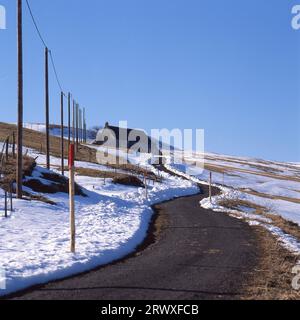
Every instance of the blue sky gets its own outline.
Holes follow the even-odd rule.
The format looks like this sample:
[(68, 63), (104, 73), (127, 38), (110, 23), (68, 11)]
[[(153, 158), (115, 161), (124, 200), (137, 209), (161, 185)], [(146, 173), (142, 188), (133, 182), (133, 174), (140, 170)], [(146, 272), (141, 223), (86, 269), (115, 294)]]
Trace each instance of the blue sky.
[[(120, 120), (128, 120), (130, 127), (141, 127), (147, 130), (154, 128), (205, 128), (207, 151), (289, 161), (300, 161), (300, 69), (299, 56), (300, 32), (291, 28), (291, 7), (300, 1), (278, 0), (171, 0), (30, 0), (31, 5), (48, 45), (53, 51), (61, 81), (66, 91), (71, 90), (81, 105), (87, 107), (88, 125), (98, 125), (108, 121), (116, 124)], [(25, 98), (24, 122), (44, 122), (43, 48), (32, 25), (24, 0), (24, 92)], [(7, 10), (8, 29), (0, 32), (0, 121), (16, 121), (16, 59), (15, 0), (0, 0)], [(51, 73), (51, 122), (59, 122), (59, 90)]]

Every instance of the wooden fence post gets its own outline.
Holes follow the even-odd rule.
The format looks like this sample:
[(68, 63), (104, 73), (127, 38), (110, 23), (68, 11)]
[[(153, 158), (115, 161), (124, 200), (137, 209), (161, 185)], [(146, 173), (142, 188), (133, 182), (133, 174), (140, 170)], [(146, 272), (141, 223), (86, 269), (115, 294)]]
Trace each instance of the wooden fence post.
[(61, 142), (61, 174), (64, 175), (64, 94), (65, 93), (61, 92)]

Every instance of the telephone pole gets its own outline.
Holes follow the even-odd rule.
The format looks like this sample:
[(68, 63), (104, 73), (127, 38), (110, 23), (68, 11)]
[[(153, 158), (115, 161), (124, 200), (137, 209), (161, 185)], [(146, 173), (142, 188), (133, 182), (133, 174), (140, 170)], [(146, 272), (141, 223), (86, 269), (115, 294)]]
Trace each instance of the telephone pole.
[(78, 153), (79, 149), (79, 106), (80, 105), (76, 104), (76, 150)]
[(50, 168), (50, 146), (49, 127), (49, 78), (48, 59), (48, 49), (46, 46), (45, 51), (45, 102), (46, 122), (46, 166), (49, 171)]
[(80, 107), (79, 112), (79, 140), (81, 144), (82, 142), (82, 111)]
[(72, 116), (73, 114), (72, 123), (72, 141), (74, 145), (75, 143), (75, 101), (73, 98), (73, 109)]
[(85, 144), (87, 142), (86, 133), (86, 127), (85, 112), (85, 108), (83, 108), (83, 134), (84, 138), (83, 139)]
[(68, 145), (70, 145), (71, 141), (71, 95), (72, 94), (68, 93)]
[(61, 92), (61, 172), (63, 176), (64, 174), (64, 99), (64, 94), (65, 93)]
[(17, 45), (18, 67), (18, 109), (17, 132), (17, 155), (16, 190), (17, 198), (22, 199), (22, 191), (23, 169), (23, 125), (23, 42), (22, 35), (23, 37), (22, 28), (22, 0), (17, 0)]

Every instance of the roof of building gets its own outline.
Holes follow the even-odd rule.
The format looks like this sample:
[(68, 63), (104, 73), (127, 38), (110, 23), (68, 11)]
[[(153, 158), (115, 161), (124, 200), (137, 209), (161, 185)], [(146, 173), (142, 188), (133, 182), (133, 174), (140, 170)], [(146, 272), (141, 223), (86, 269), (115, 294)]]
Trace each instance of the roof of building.
[[(145, 136), (145, 135), (150, 139), (145, 131), (144, 131), (140, 129), (122, 128), (116, 126), (112, 126), (107, 122), (105, 125), (104, 129), (109, 129), (113, 131), (115, 135), (117, 140), (119, 140), (120, 136), (120, 133), (127, 137), (133, 131), (135, 131), (135, 133), (140, 135), (141, 136)], [(128, 132), (123, 132), (126, 131)]]

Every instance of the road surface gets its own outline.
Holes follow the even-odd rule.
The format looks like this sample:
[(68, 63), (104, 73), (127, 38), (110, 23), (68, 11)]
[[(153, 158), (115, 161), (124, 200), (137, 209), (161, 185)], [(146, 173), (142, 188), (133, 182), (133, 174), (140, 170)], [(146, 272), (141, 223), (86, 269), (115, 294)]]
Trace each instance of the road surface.
[[(156, 209), (159, 218), (155, 222), (160, 231), (156, 241), (140, 250), (135, 254), (121, 261), (78, 276), (36, 287), (12, 297), (16, 299), (67, 299), (132, 300), (137, 299), (141, 300), (190, 299), (238, 299), (243, 290), (243, 286), (246, 285), (247, 275), (257, 265), (257, 240), (253, 231), (245, 222), (232, 218), (225, 214), (203, 209), (199, 206), (199, 201), (208, 196), (208, 187), (202, 186), (202, 193), (194, 196), (181, 198), (158, 205)], [(147, 241), (148, 245), (153, 236), (152, 230)], [(214, 193), (219, 192), (214, 188)]]

